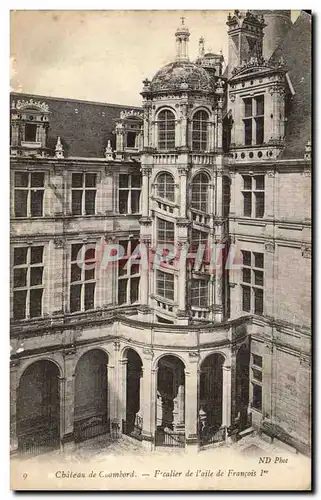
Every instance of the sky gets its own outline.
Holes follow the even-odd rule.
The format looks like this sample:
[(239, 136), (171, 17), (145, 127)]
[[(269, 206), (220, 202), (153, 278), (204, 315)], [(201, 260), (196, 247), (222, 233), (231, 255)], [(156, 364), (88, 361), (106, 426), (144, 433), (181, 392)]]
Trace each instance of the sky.
[[(205, 49), (218, 53), (221, 49), (226, 60), (228, 42), (226, 20), (229, 11), (208, 10), (196, 11), (125, 11), (62, 11), (30, 11), (18, 10), (11, 12), (10, 32), (11, 58), (11, 90), (34, 94), (131, 105), (141, 105), (142, 82), (146, 77), (151, 79), (158, 69), (175, 59), (175, 32), (180, 23), (180, 17), (185, 16), (185, 22), (191, 33), (189, 48), (190, 59), (194, 60), (198, 53), (198, 40), (202, 35), (205, 39)], [(299, 11), (292, 11), (292, 22), (298, 17)]]

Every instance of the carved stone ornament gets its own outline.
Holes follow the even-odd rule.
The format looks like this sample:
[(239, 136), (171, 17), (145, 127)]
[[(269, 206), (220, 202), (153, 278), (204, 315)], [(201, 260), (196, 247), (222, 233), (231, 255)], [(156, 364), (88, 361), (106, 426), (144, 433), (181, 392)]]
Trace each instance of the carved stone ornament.
[(134, 117), (140, 118), (143, 119), (144, 117), (144, 116), (143, 112), (136, 110), (128, 110), (124, 111), (121, 111), (120, 114), (120, 118), (123, 119)]
[(267, 252), (271, 252), (271, 253), (275, 251), (275, 243), (272, 241), (270, 241), (265, 243), (265, 249)]
[(35, 107), (44, 112), (48, 113), (49, 111), (49, 106), (44, 102), (38, 101), (34, 101), (32, 98), (28, 100), (18, 100), (16, 104), (13, 100), (12, 106), (13, 108), (15, 103), (15, 109), (19, 109), (20, 110)]

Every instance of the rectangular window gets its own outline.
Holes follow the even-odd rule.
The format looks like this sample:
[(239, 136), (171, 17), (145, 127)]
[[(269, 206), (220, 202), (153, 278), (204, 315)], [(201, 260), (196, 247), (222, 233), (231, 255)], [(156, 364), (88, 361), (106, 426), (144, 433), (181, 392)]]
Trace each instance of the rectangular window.
[(261, 315), (263, 314), (264, 306), (264, 254), (242, 250), (243, 259), (242, 268), (242, 310), (246, 312)]
[(173, 301), (174, 299), (174, 276), (175, 275), (160, 271), (156, 271), (156, 293), (160, 296)]
[(44, 182), (45, 176), (43, 172), (15, 172), (14, 181), (14, 205), (15, 217), (43, 217)]
[(171, 222), (161, 219), (158, 218), (157, 237), (157, 242), (163, 244), (174, 244), (175, 232), (175, 227), (173, 222)]
[(133, 214), (140, 213), (140, 205), (141, 183), (141, 176), (136, 174), (119, 174), (119, 201), (118, 208), (120, 214)]
[(94, 215), (96, 211), (96, 194), (97, 174), (89, 173), (72, 173), (72, 215)]
[(32, 247), (18, 247), (14, 248), (13, 265), (13, 319), (22, 319), (38, 317), (42, 316), (43, 277), (44, 264), (43, 263), (43, 246), (36, 246)]
[(258, 409), (256, 410), (262, 411), (262, 386), (252, 383), (253, 391), (253, 395), (252, 404), (253, 408)]
[(263, 357), (252, 353), (252, 359), (251, 378), (253, 395), (252, 400), (252, 405), (256, 410), (262, 411), (262, 393), (263, 371)]
[(95, 307), (96, 268), (95, 243), (80, 244), (71, 244), (70, 287), (70, 312), (84, 311), (94, 309)]
[(256, 129), (256, 145), (258, 145), (263, 144), (264, 140), (264, 119), (262, 116), (261, 118), (257, 118), (255, 119)]
[(264, 97), (265, 96), (261, 95), (254, 98), (243, 98), (244, 108), (244, 116), (243, 120), (244, 126), (244, 144), (248, 146), (254, 144), (259, 145), (264, 143)]
[(251, 176), (243, 175), (243, 188), (242, 192), (243, 198), (243, 214), (245, 217), (260, 218), (264, 218), (265, 206), (265, 188), (264, 175)]
[[(119, 240), (118, 244), (124, 249), (124, 253), (122, 257), (118, 262), (118, 305), (138, 303), (139, 299), (140, 271), (140, 266), (138, 261), (139, 256), (135, 250), (140, 241), (132, 239), (133, 240)], [(132, 263), (131, 256), (135, 253), (133, 257), (134, 263)]]
[(37, 124), (30, 123), (26, 123), (28, 124), (25, 124), (25, 141), (28, 142), (36, 142), (37, 128)]
[(208, 306), (208, 281), (203, 279), (193, 279), (191, 283), (191, 303), (192, 307), (196, 307), (205, 308)]

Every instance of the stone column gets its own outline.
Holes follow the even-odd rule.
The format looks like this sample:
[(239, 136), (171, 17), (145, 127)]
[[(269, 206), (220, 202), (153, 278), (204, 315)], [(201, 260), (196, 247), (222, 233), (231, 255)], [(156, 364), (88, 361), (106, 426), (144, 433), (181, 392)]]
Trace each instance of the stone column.
[(19, 386), (19, 380), (18, 371), (20, 363), (20, 360), (15, 360), (10, 362), (10, 452), (12, 453), (18, 450), (17, 422), (17, 394)]
[(126, 402), (127, 380), (127, 359), (121, 359), (118, 361), (119, 367), (119, 376), (118, 381), (119, 379), (118, 410), (118, 418), (123, 431), (122, 426), (123, 420), (126, 420), (126, 406), (127, 400)]
[(60, 429), (61, 441), (65, 451), (74, 445), (74, 414), (75, 392), (75, 367), (76, 369), (75, 358), (76, 350), (73, 348), (64, 351), (64, 377), (60, 379)]
[(188, 166), (179, 166), (178, 171), (180, 179), (179, 189), (180, 193), (180, 217), (184, 219), (186, 218), (187, 195), (187, 182)]
[(180, 136), (180, 146), (184, 148), (185, 147), (187, 146), (187, 130), (188, 132), (187, 126), (188, 128), (187, 121), (187, 103), (182, 103), (181, 106), (181, 119), (179, 124), (181, 133)]
[(217, 143), (216, 148), (217, 152), (222, 152), (223, 144), (223, 122), (222, 117), (223, 99), (219, 98), (217, 105), (217, 131), (216, 135), (217, 139)]
[(108, 416), (110, 423), (116, 420), (117, 418), (117, 411), (115, 397), (117, 393), (115, 385), (115, 366), (112, 364), (108, 363), (106, 366), (107, 376), (107, 399), (108, 409), (107, 407)]
[(264, 217), (270, 218), (274, 218), (276, 214), (275, 213), (275, 202), (276, 198), (275, 185), (275, 172), (274, 170), (271, 170), (267, 171), (267, 175), (264, 176), (265, 188), (264, 194), (265, 200), (265, 204)]
[(223, 290), (224, 282), (223, 251), (222, 247), (225, 241), (224, 228), (222, 216), (223, 190), (223, 181), (222, 158), (220, 154), (217, 158), (218, 162), (218, 167), (216, 177), (216, 204), (215, 217), (214, 221), (216, 222), (215, 227), (215, 252), (216, 256), (215, 263), (215, 300), (214, 304), (215, 318), (216, 322), (221, 322), (223, 318)]
[(198, 364), (199, 356), (197, 352), (189, 352), (189, 360), (188, 369), (185, 370), (185, 392), (186, 396), (185, 403), (185, 424), (186, 442), (188, 449), (193, 450), (197, 449), (198, 439), (198, 385), (199, 376), (198, 371)]
[(178, 310), (177, 314), (178, 318), (177, 320), (178, 324), (187, 324), (188, 320), (188, 314), (186, 310), (186, 275), (187, 277), (186, 267), (187, 241), (178, 241), (179, 253), (179, 266), (177, 299), (178, 305)]
[(140, 295), (139, 299), (140, 303), (139, 311), (139, 315), (144, 317), (145, 315), (149, 313), (149, 262), (151, 239), (148, 237), (144, 237), (140, 239), (141, 250), (140, 279), (140, 289), (139, 291)]
[(275, 252), (275, 242), (273, 238), (265, 242), (264, 261), (264, 266), (265, 270), (264, 275), (264, 295), (270, 299), (268, 300), (264, 300), (264, 314), (270, 317), (274, 317), (275, 312), (274, 307), (274, 296), (275, 298), (274, 288), (276, 280), (276, 268), (277, 264)]
[(148, 217), (149, 215), (149, 200), (150, 194), (149, 187), (149, 181), (151, 173), (151, 167), (143, 164), (141, 168), (142, 178), (142, 189), (141, 193), (142, 199), (142, 217)]
[(231, 375), (231, 368), (230, 364), (226, 365), (226, 363), (222, 366), (223, 376), (223, 387), (222, 410), (222, 426), (230, 427), (231, 423), (231, 382), (232, 384)]
[(140, 389), (141, 395), (140, 399), (141, 403), (140, 412), (143, 418), (143, 427), (142, 434), (143, 440), (153, 445), (156, 427), (155, 420), (156, 422), (156, 400), (157, 378), (157, 373), (158, 369), (152, 369), (153, 351), (150, 349), (146, 348), (142, 351), (144, 355), (143, 360), (143, 376), (141, 380), (141, 387)]
[(149, 106), (145, 104), (144, 107), (144, 112), (143, 131), (143, 148), (145, 148), (149, 147), (149, 111), (150, 107)]

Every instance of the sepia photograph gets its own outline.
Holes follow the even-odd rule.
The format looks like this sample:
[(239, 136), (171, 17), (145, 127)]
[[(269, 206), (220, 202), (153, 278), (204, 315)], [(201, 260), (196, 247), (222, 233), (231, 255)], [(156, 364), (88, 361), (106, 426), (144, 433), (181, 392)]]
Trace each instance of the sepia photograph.
[(312, 447), (311, 228), (312, 169), (311, 89), (312, 11), (300, 10), (10, 10), (10, 488), (16, 491), (39, 490), (174, 491), (311, 490)]

